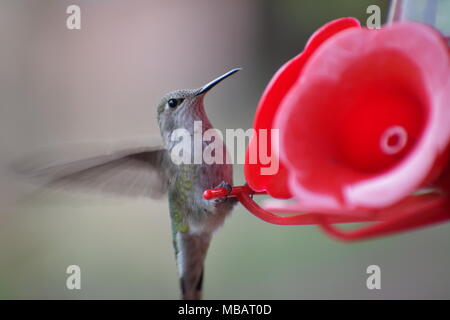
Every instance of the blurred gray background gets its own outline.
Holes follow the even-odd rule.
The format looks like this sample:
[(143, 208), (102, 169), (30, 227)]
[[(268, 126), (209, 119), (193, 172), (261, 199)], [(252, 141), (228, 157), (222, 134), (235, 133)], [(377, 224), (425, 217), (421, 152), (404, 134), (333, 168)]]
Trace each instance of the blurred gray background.
[[(41, 153), (46, 150), (61, 160), (79, 156), (90, 145), (89, 152), (97, 152), (124, 141), (152, 141), (157, 136), (156, 105), (163, 94), (173, 89), (198, 87), (233, 67), (244, 67), (242, 71), (213, 90), (206, 98), (207, 113), (218, 128), (250, 128), (260, 94), (273, 74), (284, 62), (300, 52), (310, 34), (329, 20), (345, 16), (356, 16), (365, 24), (367, 5), (380, 4), (385, 20), (388, 1), (344, 0), (339, 1), (287, 0), (278, 1), (250, 0), (215, 1), (75, 0), (0, 0), (0, 7), (0, 212), (0, 298), (40, 299), (119, 298), (178, 299), (178, 285), (170, 235), (168, 208), (166, 201), (114, 199), (74, 193), (56, 192), (35, 193), (37, 188), (10, 172), (9, 164), (22, 156)], [(411, 233), (371, 241), (349, 244), (335, 242), (312, 226), (292, 227), (273, 226), (258, 220), (239, 206), (213, 240), (206, 265), (205, 299), (292, 299), (450, 298), (450, 224), (445, 224)], [(71, 31), (66, 28), (66, 7), (73, 3), (82, 8), (82, 30)], [(82, 273), (82, 290), (66, 290), (66, 267), (72, 264), (80, 265)], [(367, 290), (366, 285), (366, 267), (372, 264), (381, 266), (381, 290)], [(235, 184), (243, 184), (242, 166), (235, 166)]]

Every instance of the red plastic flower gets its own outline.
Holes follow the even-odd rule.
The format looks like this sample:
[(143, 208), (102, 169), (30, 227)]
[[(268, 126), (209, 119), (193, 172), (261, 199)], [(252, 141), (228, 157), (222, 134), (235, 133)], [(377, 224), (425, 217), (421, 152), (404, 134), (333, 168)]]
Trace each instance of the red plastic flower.
[[(393, 24), (381, 30), (362, 29), (354, 18), (342, 18), (329, 23), (316, 32), (306, 46), (305, 51), (284, 65), (275, 75), (267, 87), (258, 106), (254, 124), (257, 133), (249, 145), (244, 171), (249, 186), (234, 187), (232, 193), (249, 211), (267, 222), (283, 225), (319, 224), (326, 232), (343, 240), (354, 240), (403, 231), (450, 219), (450, 66), (449, 49), (445, 40), (436, 30), (423, 24), (410, 22)], [(252, 165), (251, 160), (261, 146), (258, 140), (262, 131), (268, 131), (270, 156), (280, 155), (279, 172), (266, 176), (263, 170), (273, 164), (260, 161)], [(380, 221), (369, 226), (349, 232), (343, 232), (330, 225), (334, 223)], [(293, 198), (287, 201), (276, 200), (263, 209), (250, 198), (255, 192), (268, 194), (277, 199)], [(218, 189), (205, 191), (205, 198), (222, 197), (227, 191)], [(278, 129), (280, 140), (270, 139), (270, 129)], [(301, 213), (294, 216), (280, 216), (266, 210), (289, 213)]]
[[(258, 108), (254, 126), (256, 130), (263, 128), (280, 128), (280, 146), (272, 146), (272, 152), (280, 152), (280, 171), (274, 176), (263, 176), (258, 171), (262, 164), (246, 164), (245, 171), (249, 186), (256, 191), (265, 191), (277, 198), (285, 198), (293, 195), (298, 202), (298, 209), (334, 211), (351, 210), (358, 207), (380, 208), (392, 205), (420, 188), (428, 185), (440, 175), (445, 167), (450, 135), (450, 66), (447, 46), (439, 33), (422, 24), (414, 23), (395, 24), (382, 30), (360, 29), (356, 20), (349, 18), (336, 20), (326, 25), (314, 34), (304, 52), (289, 62), (278, 71), (264, 93)], [(253, 140), (248, 148), (255, 148)]]
[[(281, 103), (291, 88), (300, 77), (303, 69), (306, 63), (317, 49), (328, 39), (342, 31), (351, 28), (359, 28), (360, 24), (356, 19), (350, 18), (343, 18), (330, 22), (315, 32), (308, 42), (303, 52), (289, 61), (283, 66), (279, 70), (274, 76), (263, 94), (257, 109), (254, 122), (254, 129), (258, 132), (262, 129), (267, 129), (267, 139), (268, 149), (272, 152), (276, 152), (277, 146), (272, 146), (270, 129), (274, 129), (274, 118), (279, 108)], [(247, 152), (244, 170), (249, 186), (256, 191), (266, 191), (272, 196), (278, 198), (290, 198), (291, 196), (287, 181), (287, 172), (283, 161), (280, 161), (278, 172), (274, 175), (265, 175), (261, 174), (261, 169), (268, 166), (262, 163), (258, 157), (256, 163), (249, 162), (249, 151), (258, 149), (258, 142), (255, 137), (251, 139)]]
[(394, 204), (421, 188), (432, 185), (445, 169), (450, 137), (450, 64), (447, 46), (439, 33), (427, 26), (417, 23), (402, 23), (393, 25), (381, 30), (354, 29), (345, 31), (331, 38), (316, 51), (283, 101), (276, 114), (275, 127), (280, 128), (280, 156), (289, 173), (289, 189), (302, 206), (319, 210), (352, 210), (359, 207), (370, 208), (383, 208)]

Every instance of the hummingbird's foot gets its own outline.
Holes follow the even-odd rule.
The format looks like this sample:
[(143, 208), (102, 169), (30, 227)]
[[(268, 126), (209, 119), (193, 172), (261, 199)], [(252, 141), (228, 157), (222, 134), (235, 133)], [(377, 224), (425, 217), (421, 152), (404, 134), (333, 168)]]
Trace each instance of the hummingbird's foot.
[[(215, 187), (215, 189), (220, 188), (222, 188), (227, 190), (227, 195), (229, 195), (232, 191), (232, 187), (228, 182), (224, 181), (223, 180), (220, 184)], [(216, 203), (222, 203), (228, 200), (227, 196), (225, 196), (225, 197), (213, 199), (213, 202)]]

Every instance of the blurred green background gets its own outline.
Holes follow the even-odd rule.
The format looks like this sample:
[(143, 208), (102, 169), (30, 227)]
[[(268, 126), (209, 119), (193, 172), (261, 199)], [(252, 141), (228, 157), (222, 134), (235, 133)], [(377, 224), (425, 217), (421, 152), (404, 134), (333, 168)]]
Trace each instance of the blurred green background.
[[(173, 89), (199, 86), (233, 67), (244, 67), (243, 71), (213, 90), (206, 99), (207, 111), (217, 128), (250, 128), (260, 94), (273, 74), (284, 62), (300, 52), (311, 33), (328, 21), (342, 16), (355, 16), (364, 24), (367, 18), (366, 7), (372, 4), (379, 4), (386, 20), (388, 1), (343, 0), (339, 1), (311, 0), (154, 1), (134, 0), (120, 1), (0, 0), (0, 35), (2, 42), (0, 57), (0, 179), (0, 299), (107, 299), (178, 299), (178, 283), (170, 236), (169, 216), (166, 201), (115, 199), (56, 191), (42, 192), (10, 172), (8, 165), (21, 156), (49, 148), (62, 160), (81, 153), (83, 143), (134, 140), (149, 141), (158, 134), (155, 117), (157, 102), (164, 93)], [(258, 220), (239, 206), (214, 238), (207, 257), (204, 290), (207, 299), (309, 299), (450, 298), (450, 279), (447, 275), (450, 265), (450, 225), (446, 224), (406, 234), (364, 242), (348, 244), (333, 241), (312, 226), (290, 227), (273, 226)], [(65, 10), (69, 4), (78, 4), (82, 10), (82, 30), (67, 31)], [(81, 290), (67, 290), (65, 269), (72, 264), (81, 266)], [(366, 268), (373, 263), (381, 267), (381, 290), (368, 290)], [(235, 184), (243, 184), (242, 166), (235, 166)]]

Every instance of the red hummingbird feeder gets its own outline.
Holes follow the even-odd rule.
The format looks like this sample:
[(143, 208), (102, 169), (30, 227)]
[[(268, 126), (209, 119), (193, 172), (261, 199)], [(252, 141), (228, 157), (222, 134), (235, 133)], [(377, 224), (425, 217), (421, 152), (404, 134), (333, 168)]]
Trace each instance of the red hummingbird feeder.
[[(333, 21), (320, 28), (309, 40), (303, 52), (282, 66), (269, 83), (258, 105), (254, 122), (255, 134), (248, 145), (244, 173), (248, 185), (233, 187), (229, 195), (226, 189), (211, 189), (204, 192), (204, 198), (236, 197), (248, 211), (264, 221), (279, 225), (318, 225), (326, 233), (341, 240), (350, 241), (386, 235), (418, 228), (450, 219), (450, 165), (449, 161), (450, 139), (450, 53), (445, 33), (421, 22), (397, 21), (380, 29), (362, 28), (357, 20), (352, 18), (342, 18)], [(259, 159), (252, 161), (251, 152), (259, 153), (261, 139), (257, 139), (260, 130), (267, 132), (267, 148), (279, 161), (276, 173), (264, 174), (269, 165)], [(351, 230), (341, 230), (334, 224), (368, 222), (371, 224)], [(252, 199), (255, 194), (265, 194), (273, 198), (263, 208)]]

